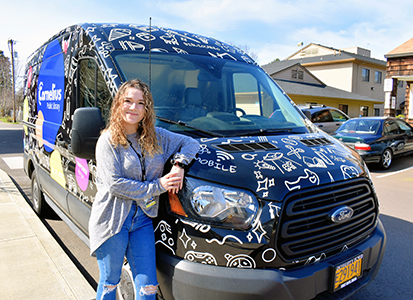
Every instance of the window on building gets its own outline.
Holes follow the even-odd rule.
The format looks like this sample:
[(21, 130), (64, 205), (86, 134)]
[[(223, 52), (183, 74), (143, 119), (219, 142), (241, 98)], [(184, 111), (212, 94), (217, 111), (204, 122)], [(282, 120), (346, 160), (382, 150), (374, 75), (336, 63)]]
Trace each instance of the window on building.
[(348, 105), (340, 104), (339, 104), (338, 108), (343, 112), (348, 115)]
[(360, 109), (360, 116), (362, 117), (366, 117), (368, 116), (368, 112), (369, 108), (368, 106), (361, 106)]
[(380, 109), (378, 108), (374, 108), (374, 116), (380, 116)]
[(369, 82), (370, 74), (370, 70), (368, 69), (364, 69), (363, 67), (362, 72), (362, 81)]
[(297, 68), (298, 69), (292, 69), (292, 78), (295, 79), (303, 80), (304, 74), (303, 70), (301, 70)]
[(375, 71), (375, 83), (381, 84), (382, 82), (382, 72), (378, 71)]
[(403, 81), (399, 80), (398, 83), (398, 87), (401, 88), (403, 87)]

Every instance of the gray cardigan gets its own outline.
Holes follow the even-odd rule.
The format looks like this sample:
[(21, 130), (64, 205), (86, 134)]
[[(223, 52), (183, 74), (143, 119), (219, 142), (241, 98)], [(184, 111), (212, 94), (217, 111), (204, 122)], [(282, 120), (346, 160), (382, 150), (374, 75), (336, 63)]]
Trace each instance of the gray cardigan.
[[(94, 255), (95, 250), (110, 237), (118, 233), (130, 211), (134, 200), (149, 217), (156, 217), (158, 212), (159, 195), (167, 191), (160, 185), (160, 179), (163, 173), (164, 165), (169, 157), (175, 154), (181, 154), (187, 164), (195, 157), (199, 149), (199, 142), (187, 136), (174, 133), (162, 128), (156, 127), (156, 131), (163, 153), (150, 157), (145, 157), (146, 181), (142, 181), (142, 170), (139, 157), (130, 146), (126, 147), (121, 146), (115, 147), (110, 143), (110, 133), (107, 131), (102, 134), (97, 142), (96, 151), (97, 176), (96, 180), (97, 192), (92, 208), (89, 224), (90, 247), (91, 255)], [(140, 147), (137, 143), (136, 135), (128, 135), (128, 139), (132, 142), (134, 149), (141, 155)], [(144, 201), (153, 197), (156, 203), (147, 209)]]

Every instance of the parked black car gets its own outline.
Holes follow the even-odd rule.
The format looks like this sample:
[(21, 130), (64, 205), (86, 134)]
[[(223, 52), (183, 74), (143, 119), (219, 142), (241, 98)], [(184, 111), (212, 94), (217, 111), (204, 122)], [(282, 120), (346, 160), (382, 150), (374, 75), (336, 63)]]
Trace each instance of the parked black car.
[(328, 107), (324, 105), (320, 106), (315, 106), (312, 105), (308, 106), (298, 106), (303, 112), (317, 127), (321, 129), (327, 133), (332, 134), (345, 122), (351, 118), (340, 110), (336, 108), (332, 107)]
[(413, 152), (413, 127), (408, 124), (404, 120), (392, 117), (364, 117), (362, 118), (354, 118), (344, 123), (336, 132), (334, 136), (336, 138), (353, 148), (362, 156), (366, 163), (379, 163), (383, 169), (388, 169), (392, 163), (393, 157), (398, 156), (407, 155)]

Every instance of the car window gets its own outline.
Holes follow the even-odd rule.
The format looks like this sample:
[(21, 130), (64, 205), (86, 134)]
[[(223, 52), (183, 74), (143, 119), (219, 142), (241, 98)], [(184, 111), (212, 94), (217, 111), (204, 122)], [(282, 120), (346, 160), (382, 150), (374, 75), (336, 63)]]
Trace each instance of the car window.
[(380, 129), (380, 121), (374, 120), (350, 120), (343, 124), (337, 131), (338, 132), (353, 134), (357, 135), (358, 134), (369, 134), (374, 135), (378, 134), (378, 130)]
[(342, 113), (336, 110), (331, 109), (330, 111), (332, 118), (334, 121), (335, 122), (344, 122), (348, 120), (348, 118)]
[(391, 121), (385, 121), (384, 126), (384, 134), (387, 135), (399, 134), (399, 128), (397, 124), (394, 120), (389, 120)]
[(411, 133), (412, 131), (412, 127), (411, 127), (406, 123), (402, 120), (396, 120), (396, 122), (400, 128), (402, 132), (407, 133)]
[(333, 122), (333, 119), (331, 115), (329, 110), (322, 110), (320, 111), (315, 113), (312, 117), (312, 122), (314, 123), (329, 122)]

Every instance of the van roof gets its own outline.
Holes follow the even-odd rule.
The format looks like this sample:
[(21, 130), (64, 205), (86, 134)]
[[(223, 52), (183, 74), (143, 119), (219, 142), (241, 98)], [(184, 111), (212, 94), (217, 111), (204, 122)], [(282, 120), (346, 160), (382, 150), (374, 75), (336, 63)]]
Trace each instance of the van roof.
[(244, 62), (256, 65), (256, 62), (246, 53), (237, 47), (226, 43), (221, 42), (215, 39), (192, 33), (163, 27), (133, 24), (107, 23), (83, 23), (68, 27), (57, 34), (49, 40), (46, 44), (52, 40), (59, 37), (75, 31), (83, 30), (90, 38), (94, 42), (100, 53), (109, 54), (113, 51), (118, 50), (131, 50), (149, 53), (149, 49), (153, 53), (157, 52), (187, 54), (202, 55)]

